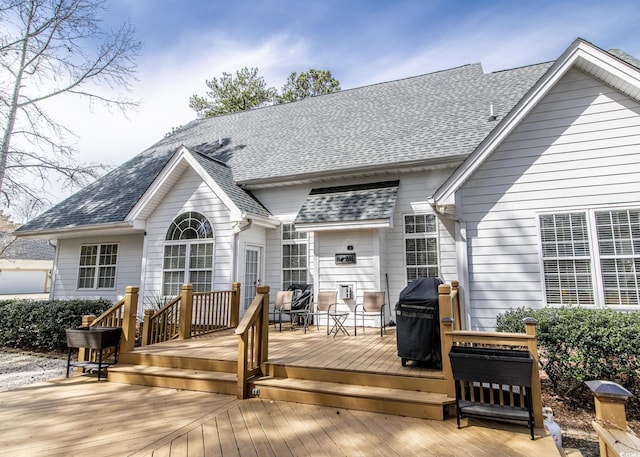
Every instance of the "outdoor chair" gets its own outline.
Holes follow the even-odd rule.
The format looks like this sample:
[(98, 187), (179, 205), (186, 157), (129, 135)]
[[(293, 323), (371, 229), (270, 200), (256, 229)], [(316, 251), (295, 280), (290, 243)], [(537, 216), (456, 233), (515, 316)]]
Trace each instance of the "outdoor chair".
[(380, 337), (386, 332), (385, 327), (386, 324), (385, 319), (385, 292), (376, 291), (374, 292), (364, 292), (363, 297), (363, 303), (356, 305), (354, 312), (354, 335), (357, 335), (357, 320), (360, 315), (362, 319), (363, 334), (364, 333), (365, 321), (365, 317), (378, 317), (380, 320)]
[(309, 311), (306, 316), (305, 328), (309, 324), (309, 319), (313, 318), (316, 324), (318, 331), (319, 329), (319, 316), (325, 316), (327, 320), (327, 335), (329, 332), (329, 313), (332, 307), (337, 306), (337, 291), (320, 291), (318, 294), (317, 302), (312, 304)]
[[(291, 306), (293, 291), (278, 291), (276, 294), (273, 311), (269, 313), (271, 317), (273, 315), (274, 329), (276, 328), (276, 323), (279, 323), (281, 332), (282, 328), (282, 314), (287, 313), (291, 310)], [(276, 321), (276, 316), (278, 316), (278, 321)]]

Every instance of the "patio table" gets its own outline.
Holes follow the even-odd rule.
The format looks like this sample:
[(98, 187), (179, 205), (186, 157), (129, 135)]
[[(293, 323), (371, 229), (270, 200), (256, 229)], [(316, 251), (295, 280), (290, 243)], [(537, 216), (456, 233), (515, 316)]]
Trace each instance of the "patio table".
[(349, 336), (349, 332), (344, 326), (344, 324), (349, 315), (349, 312), (342, 312), (337, 311), (333, 312), (329, 312), (327, 317), (333, 321), (333, 325), (329, 331), (328, 331), (327, 335), (333, 334), (334, 338), (340, 332), (344, 333), (345, 335)]

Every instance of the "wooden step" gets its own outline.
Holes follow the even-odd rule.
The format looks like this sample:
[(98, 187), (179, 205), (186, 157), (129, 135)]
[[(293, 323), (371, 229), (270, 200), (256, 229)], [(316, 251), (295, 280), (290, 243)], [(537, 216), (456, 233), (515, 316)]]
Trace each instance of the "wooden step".
[(216, 393), (236, 395), (237, 390), (237, 374), (216, 371), (200, 370), (155, 366), (120, 364), (111, 366), (108, 371), (108, 381), (129, 384), (171, 388)]
[(121, 364), (136, 365), (143, 365), (170, 368), (175, 368), (202, 371), (213, 371), (229, 373), (236, 373), (238, 365), (237, 361), (219, 360), (207, 358), (179, 356), (155, 353), (139, 352), (134, 351), (120, 354), (118, 362)]
[(291, 378), (314, 381), (319, 381), (375, 387), (412, 390), (414, 391), (446, 394), (449, 385), (445, 380), (441, 371), (437, 372), (431, 377), (400, 376), (389, 374), (372, 373), (363, 371), (348, 371), (323, 368), (292, 366), (266, 363), (265, 375), (275, 378)]
[(336, 407), (437, 420), (444, 420), (450, 414), (454, 414), (455, 399), (441, 393), (433, 393), (408, 390), (320, 381), (286, 378), (263, 377), (251, 382), (250, 391), (261, 398)]

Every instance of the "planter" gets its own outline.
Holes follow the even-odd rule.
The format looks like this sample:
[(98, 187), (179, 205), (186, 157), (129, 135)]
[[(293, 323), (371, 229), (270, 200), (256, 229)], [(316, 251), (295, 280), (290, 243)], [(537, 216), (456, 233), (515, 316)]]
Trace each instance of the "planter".
[(530, 353), (525, 350), (494, 349), (454, 346), (449, 353), (454, 379), (464, 381), (482, 382), (530, 387), (533, 367), (533, 359)]
[(81, 327), (74, 329), (66, 329), (67, 346), (73, 348), (82, 348), (101, 349), (118, 345), (121, 337), (121, 328), (117, 327)]

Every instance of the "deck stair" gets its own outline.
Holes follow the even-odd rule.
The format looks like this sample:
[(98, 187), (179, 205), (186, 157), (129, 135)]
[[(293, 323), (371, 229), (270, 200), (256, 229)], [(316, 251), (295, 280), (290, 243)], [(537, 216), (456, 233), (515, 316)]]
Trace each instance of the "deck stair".
[(251, 387), (252, 394), (261, 398), (319, 405), (438, 420), (443, 420), (455, 413), (455, 399), (447, 396), (445, 392), (446, 385), (440, 374), (430, 378), (423, 378), (377, 374), (352, 371), (281, 366), (267, 364), (267, 372), (272, 375), (253, 380)]
[(237, 362), (170, 355), (140, 353), (132, 352), (123, 354), (120, 358), (118, 365), (111, 367), (108, 372), (108, 381), (122, 383), (208, 392), (235, 395), (237, 387)]

